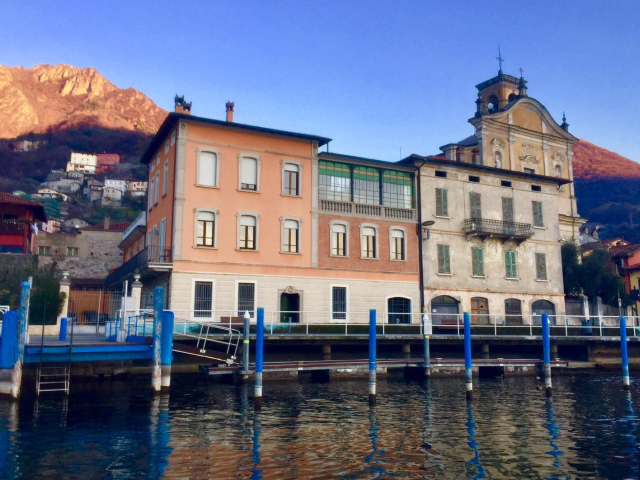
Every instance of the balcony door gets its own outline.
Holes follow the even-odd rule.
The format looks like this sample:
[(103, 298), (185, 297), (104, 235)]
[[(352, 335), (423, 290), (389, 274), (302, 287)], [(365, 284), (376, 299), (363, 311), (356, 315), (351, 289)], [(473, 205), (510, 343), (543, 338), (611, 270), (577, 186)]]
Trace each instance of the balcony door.
[(511, 235), (515, 235), (514, 220), (514, 214), (513, 199), (509, 197), (502, 197), (503, 225), (503, 230), (505, 234)]

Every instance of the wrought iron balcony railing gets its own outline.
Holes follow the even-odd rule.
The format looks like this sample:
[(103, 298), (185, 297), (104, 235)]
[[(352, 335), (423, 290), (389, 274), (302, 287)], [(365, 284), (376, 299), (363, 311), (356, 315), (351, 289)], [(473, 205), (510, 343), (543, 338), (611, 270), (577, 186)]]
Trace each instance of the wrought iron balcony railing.
[(8, 235), (23, 236), (28, 235), (29, 230), (29, 223), (25, 221), (19, 220), (0, 220), (0, 234), (4, 235)]
[(525, 240), (533, 235), (532, 225), (523, 223), (503, 221), (499, 220), (480, 218), (467, 218), (465, 222), (464, 228), (468, 238), (472, 236), (477, 236), (486, 238), (493, 237), (504, 239), (512, 239), (521, 241)]
[(145, 248), (132, 258), (116, 269), (111, 271), (105, 281), (105, 285), (110, 285), (128, 278), (134, 273), (142, 273), (148, 269), (156, 271), (163, 271), (172, 269), (172, 251), (162, 246), (158, 247), (153, 247)]

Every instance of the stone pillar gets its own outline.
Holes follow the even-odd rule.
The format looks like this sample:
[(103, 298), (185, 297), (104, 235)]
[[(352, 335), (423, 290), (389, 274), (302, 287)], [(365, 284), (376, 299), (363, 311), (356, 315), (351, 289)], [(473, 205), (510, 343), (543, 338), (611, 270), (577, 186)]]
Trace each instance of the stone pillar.
[(410, 343), (406, 342), (402, 344), (402, 355), (404, 359), (409, 359), (411, 358), (411, 354)]
[(598, 320), (598, 326), (602, 325), (603, 323), (603, 309), (602, 300), (600, 296), (596, 297), (597, 303), (597, 312), (595, 312), (597, 316)]
[(481, 347), (481, 355), (482, 359), (490, 359), (490, 349), (489, 344), (483, 344)]
[[(137, 316), (140, 314), (141, 304), (141, 300), (143, 284), (140, 281), (140, 274), (134, 274), (134, 281), (131, 286), (131, 296), (133, 300), (134, 315)], [(129, 307), (129, 305), (126, 306)]]
[[(57, 336), (60, 332), (61, 318), (68, 318), (68, 311), (70, 291), (70, 287), (71, 283), (69, 279), (68, 280), (69, 272), (67, 271), (62, 272), (63, 277), (60, 282), (59, 292), (65, 294), (65, 298), (64, 298), (61, 312), (57, 318)], [(70, 320), (73, 322), (73, 319)]]
[(331, 345), (329, 344), (323, 344), (322, 347), (322, 359), (326, 361), (331, 360)]

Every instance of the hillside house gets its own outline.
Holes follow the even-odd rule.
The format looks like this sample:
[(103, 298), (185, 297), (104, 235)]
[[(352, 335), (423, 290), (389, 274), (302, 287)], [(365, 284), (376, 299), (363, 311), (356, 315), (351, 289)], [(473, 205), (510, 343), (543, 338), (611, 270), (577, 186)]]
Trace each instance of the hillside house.
[(47, 222), (47, 217), (45, 213), (44, 206), (40, 203), (12, 194), (0, 192), (0, 253), (30, 254), (34, 253), (34, 243), (38, 230), (36, 222)]

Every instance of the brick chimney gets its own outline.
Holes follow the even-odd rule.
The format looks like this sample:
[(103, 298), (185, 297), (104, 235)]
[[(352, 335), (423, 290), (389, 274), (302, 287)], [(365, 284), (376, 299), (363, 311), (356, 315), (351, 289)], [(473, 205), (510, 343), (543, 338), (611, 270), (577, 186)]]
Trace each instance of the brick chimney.
[(226, 121), (229, 122), (233, 122), (234, 102), (227, 102), (226, 105)]
[(104, 220), (104, 230), (107, 231), (109, 230), (110, 226), (110, 217), (109, 215), (105, 215)]
[(175, 100), (175, 112), (178, 113), (186, 114), (191, 115), (192, 102), (186, 102), (185, 99), (184, 95), (179, 97), (176, 93)]

